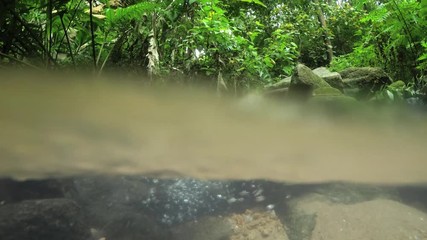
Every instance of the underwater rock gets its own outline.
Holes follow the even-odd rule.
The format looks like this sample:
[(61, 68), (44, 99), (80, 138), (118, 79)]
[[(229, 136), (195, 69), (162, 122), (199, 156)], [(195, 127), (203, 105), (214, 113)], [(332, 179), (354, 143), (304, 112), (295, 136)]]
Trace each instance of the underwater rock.
[(192, 179), (159, 179), (136, 176), (116, 176), (82, 177), (74, 180), (74, 190), (70, 192), (69, 197), (73, 199), (86, 209), (91, 216), (99, 221), (114, 221), (120, 222), (122, 217), (126, 215), (131, 218), (140, 219), (140, 221), (135, 221), (135, 228), (144, 219), (150, 222), (153, 228), (157, 225), (170, 225), (192, 220), (204, 215), (211, 214), (229, 205), (227, 201), (229, 197), (229, 187), (227, 183), (218, 181), (204, 181)]
[(216, 216), (217, 217), (209, 216), (205, 217), (192, 221), (181, 224), (173, 227), (171, 231), (172, 233), (172, 239), (179, 240), (216, 240), (229, 239), (229, 237), (232, 233), (232, 227), (230, 223), (226, 217)]
[(312, 194), (297, 200), (293, 205), (292, 215), (291, 219), (295, 225), (289, 226), (294, 230), (292, 233), (293, 239), (307, 239), (318, 240), (322, 239), (337, 240), (376, 239), (426, 239), (427, 235), (427, 214), (399, 202), (387, 199), (377, 199), (354, 203), (341, 203), (331, 202), (328, 197), (323, 196), (319, 194)]
[(46, 199), (44, 200), (29, 200), (11, 204), (6, 204), (0, 207), (0, 239), (5, 240), (43, 239), (79, 240), (84, 239), (89, 239), (90, 235), (89, 228), (86, 223), (81, 210), (74, 201), (66, 199)]
[(157, 187), (161, 187), (157, 183), (158, 179), (152, 179), (142, 176), (85, 176), (74, 179), (69, 191), (65, 195), (69, 198), (77, 202), (84, 210), (92, 227), (97, 232), (102, 231), (102, 235), (109, 239), (129, 240), (134, 239), (149, 239), (153, 240), (164, 239), (168, 239), (168, 233), (159, 222), (162, 212), (156, 208), (160, 208), (163, 199), (153, 199), (153, 202), (147, 202), (151, 195), (156, 193)]
[(7, 203), (11, 203), (20, 202), (24, 200), (46, 199), (59, 198), (63, 198), (63, 185), (67, 181), (63, 180), (59, 181), (54, 179), (36, 180), (16, 181), (11, 179), (0, 179), (0, 202)]
[(280, 220), (277, 216), (274, 211), (263, 211), (247, 209), (244, 213), (230, 215), (229, 221), (233, 228), (233, 233), (229, 239), (232, 240), (287, 240), (288, 238), (284, 227)]
[[(339, 182), (312, 184), (290, 184), (259, 180), (223, 181), (209, 181), (184, 178), (172, 179), (160, 179), (134, 175), (106, 176), (80, 176), (75, 178), (54, 180), (15, 181), (11, 180), (0, 182), (0, 189), (16, 189), (4, 192), (0, 201), (0, 239), (12, 240), (19, 239), (43, 239), (130, 240), (139, 239), (162, 240), (168, 239), (187, 240), (244, 240), (249, 239), (272, 240), (339, 239), (427, 239), (426, 214), (418, 210), (427, 210), (427, 187), (423, 185), (411, 186), (375, 185)], [(36, 186), (40, 194), (25, 194), (31, 186)], [(35, 197), (64, 195), (58, 198), (34, 200)], [(64, 193), (57, 193), (61, 188)]]
[(333, 203), (348, 204), (352, 204), (377, 199), (384, 199), (397, 200), (401, 197), (395, 187), (375, 186), (367, 185), (363, 184), (349, 183), (333, 183), (320, 186), (313, 191), (314, 192), (321, 195), (323, 199), (329, 201)]
[(247, 209), (245, 212), (232, 214), (227, 216), (207, 217), (180, 225), (174, 228), (173, 233), (173, 239), (180, 240), (221, 240), (225, 239), (234, 240), (287, 240), (288, 238), (284, 227), (274, 211), (266, 211), (254, 209)]

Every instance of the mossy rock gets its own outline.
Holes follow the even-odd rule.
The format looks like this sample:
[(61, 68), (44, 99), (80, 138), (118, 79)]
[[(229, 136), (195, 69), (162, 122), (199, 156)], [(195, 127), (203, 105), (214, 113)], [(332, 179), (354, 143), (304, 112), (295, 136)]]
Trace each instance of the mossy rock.
[(319, 76), (323, 79), (329, 84), (333, 87), (341, 91), (342, 93), (344, 86), (344, 84), (341, 75), (337, 72), (332, 72), (328, 69), (324, 67), (320, 67), (313, 70), (314, 73)]
[(350, 94), (360, 100), (366, 100), (372, 98), (376, 92), (393, 83), (392, 79), (388, 76), (386, 72), (380, 68), (370, 67), (351, 67), (340, 72), (341, 76), (345, 85), (345, 89), (346, 94)]
[(343, 96), (343, 93), (339, 90), (335, 88), (329, 87), (320, 87), (322, 88), (315, 89), (313, 92), (313, 96)]
[(342, 94), (340, 95), (317, 95), (311, 98), (307, 103), (316, 110), (321, 111), (325, 113), (331, 114), (331, 116), (337, 116), (335, 115), (345, 114), (353, 111), (359, 107), (359, 102), (355, 98), (351, 97)]
[(347, 96), (340, 92), (338, 89), (330, 87), (320, 87), (322, 88), (315, 89), (313, 92), (313, 98), (309, 100), (311, 101), (309, 102), (318, 103), (328, 103), (347, 104), (353, 104), (358, 101), (352, 97)]
[(298, 64), (295, 69), (293, 74), (291, 78), (291, 82), (289, 86), (289, 94), (294, 97), (296, 97), (300, 99), (305, 100), (309, 99), (313, 95), (313, 90), (318, 88), (327, 87), (332, 88), (327, 82), (317, 75), (308, 67), (302, 64)]
[(311, 103), (324, 103), (329, 104), (327, 103), (346, 104), (355, 104), (358, 102), (355, 98), (343, 95), (338, 95), (334, 96), (328, 95), (323, 95), (318, 96), (315, 96), (311, 99), (310, 100)]
[(312, 87), (314, 89), (322, 87), (331, 87), (328, 83), (319, 76), (314, 73), (311, 69), (306, 66), (302, 64), (298, 64), (291, 79), (291, 84), (289, 86), (301, 84), (299, 85), (304, 85)]

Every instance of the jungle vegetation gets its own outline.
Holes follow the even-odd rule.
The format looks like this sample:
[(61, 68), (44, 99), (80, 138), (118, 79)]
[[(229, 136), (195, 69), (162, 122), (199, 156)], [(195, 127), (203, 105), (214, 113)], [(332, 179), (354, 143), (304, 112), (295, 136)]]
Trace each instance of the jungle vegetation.
[(401, 80), (416, 89), (426, 85), (423, 81), (427, 71), (427, 0), (263, 0), (47, 0), (2, 0), (0, 11), (0, 67), (28, 67), (40, 69), (58, 69), (93, 70), (100, 74), (110, 71), (119, 71), (148, 76), (153, 81), (195, 82), (201, 79), (216, 85), (219, 80), (230, 89), (247, 89), (261, 87), (278, 81), (291, 74), (296, 63), (300, 62), (312, 68), (326, 66), (338, 71), (351, 66), (377, 66), (382, 68), (396, 80)]

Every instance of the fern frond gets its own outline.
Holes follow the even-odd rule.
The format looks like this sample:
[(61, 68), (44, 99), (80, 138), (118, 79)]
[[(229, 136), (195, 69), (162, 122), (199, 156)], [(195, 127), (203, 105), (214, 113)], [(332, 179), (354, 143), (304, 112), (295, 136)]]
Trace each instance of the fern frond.
[(364, 22), (368, 22), (370, 21), (379, 23), (383, 23), (387, 21), (391, 14), (391, 12), (387, 10), (388, 9), (384, 6), (381, 6), (371, 12), (367, 15), (360, 21)]
[(427, 0), (421, 0), (420, 6), (421, 8), (420, 12), (423, 17), (424, 15), (427, 20)]
[(106, 10), (107, 23), (111, 24), (112, 26), (120, 23), (121, 24), (134, 20), (140, 20), (143, 15), (151, 13), (157, 9), (163, 8), (163, 4), (159, 3), (149, 2), (142, 2), (124, 8), (110, 9)]

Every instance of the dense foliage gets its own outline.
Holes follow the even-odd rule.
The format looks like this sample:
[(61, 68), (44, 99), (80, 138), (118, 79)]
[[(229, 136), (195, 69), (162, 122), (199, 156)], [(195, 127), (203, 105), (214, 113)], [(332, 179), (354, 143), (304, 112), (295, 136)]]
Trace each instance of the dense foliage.
[(109, 70), (120, 70), (141, 74), (148, 74), (153, 80), (172, 75), (168, 79), (180, 82), (208, 80), (212, 85), (220, 84), (233, 90), (270, 84), (290, 75), (296, 63), (301, 62), (311, 67), (330, 66), (337, 71), (350, 66), (380, 66), (393, 75), (394, 79), (420, 87), (424, 84), (421, 80), (427, 70), (427, 0), (349, 0), (345, 1), (317, 0), (296, 0), (292, 1), (254, 0), (225, 1), (217, 0), (101, 0), (96, 1), (78, 0), (3, 0), (3, 6), (0, 11), (0, 61), (1, 65), (27, 65), (39, 68), (57, 68), (94, 69), (99, 73)]

